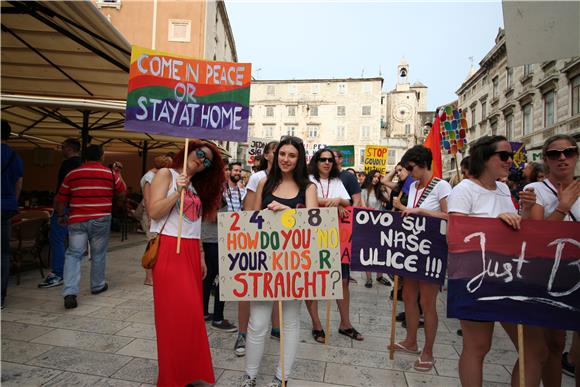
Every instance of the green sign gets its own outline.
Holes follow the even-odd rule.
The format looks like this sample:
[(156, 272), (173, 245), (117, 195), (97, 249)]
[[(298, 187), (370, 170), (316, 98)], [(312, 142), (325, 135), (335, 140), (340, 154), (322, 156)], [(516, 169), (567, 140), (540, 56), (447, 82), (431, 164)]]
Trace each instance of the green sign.
[(327, 147), (335, 151), (339, 151), (341, 152), (343, 156), (343, 160), (342, 165), (344, 167), (353, 167), (355, 163), (355, 157), (354, 146), (350, 145), (345, 145), (347, 146), (329, 146)]

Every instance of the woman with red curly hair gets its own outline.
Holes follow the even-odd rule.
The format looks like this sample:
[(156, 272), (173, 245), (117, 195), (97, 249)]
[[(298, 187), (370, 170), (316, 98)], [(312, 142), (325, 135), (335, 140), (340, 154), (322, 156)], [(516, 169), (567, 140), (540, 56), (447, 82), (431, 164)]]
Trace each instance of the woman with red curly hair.
[[(213, 144), (191, 139), (184, 170), (184, 150), (180, 151), (175, 157), (171, 168), (164, 168), (159, 170), (152, 181), (150, 199), (146, 206), (151, 219), (151, 232), (160, 233), (160, 242), (156, 264), (153, 269), (155, 320), (157, 339), (158, 363), (158, 386), (182, 386), (202, 380), (212, 385), (215, 381), (211, 357), (203, 315), (202, 296), (202, 281), (206, 274), (204, 255), (200, 239), (201, 223), (202, 219), (214, 219), (220, 203), (225, 180), (223, 163), (219, 150)], [(180, 254), (176, 253), (179, 224), (180, 198), (184, 190), (183, 217)]]

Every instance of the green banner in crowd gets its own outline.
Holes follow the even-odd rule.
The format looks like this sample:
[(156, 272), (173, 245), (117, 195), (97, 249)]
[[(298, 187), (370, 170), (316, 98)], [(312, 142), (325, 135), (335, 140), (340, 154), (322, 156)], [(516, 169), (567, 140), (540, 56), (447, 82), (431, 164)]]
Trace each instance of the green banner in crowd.
[(353, 167), (355, 163), (355, 156), (354, 147), (353, 145), (339, 146), (332, 145), (327, 147), (330, 148), (330, 149), (341, 152), (343, 156), (343, 161), (342, 166), (345, 167)]

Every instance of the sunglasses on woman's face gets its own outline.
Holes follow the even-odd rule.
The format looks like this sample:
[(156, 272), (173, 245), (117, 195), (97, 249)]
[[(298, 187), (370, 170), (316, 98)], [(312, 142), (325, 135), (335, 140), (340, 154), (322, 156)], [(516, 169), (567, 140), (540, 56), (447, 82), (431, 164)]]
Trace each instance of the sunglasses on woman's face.
[(562, 154), (567, 158), (571, 158), (578, 154), (578, 148), (576, 147), (570, 147), (561, 150), (557, 149), (553, 149), (549, 150), (546, 151), (546, 157), (551, 160), (556, 160), (560, 159)]
[(496, 154), (497, 154), (502, 162), (505, 162), (512, 158), (513, 161), (513, 152), (503, 151), (497, 151), (493, 153)]
[(197, 149), (196, 151), (196, 155), (199, 159), (203, 159), (203, 164), (205, 168), (210, 168), (212, 164), (211, 160), (207, 158), (207, 156), (205, 152), (201, 149)]
[(333, 163), (335, 159), (328, 157), (329, 158), (321, 157), (317, 160), (322, 163), (328, 162), (329, 163)]

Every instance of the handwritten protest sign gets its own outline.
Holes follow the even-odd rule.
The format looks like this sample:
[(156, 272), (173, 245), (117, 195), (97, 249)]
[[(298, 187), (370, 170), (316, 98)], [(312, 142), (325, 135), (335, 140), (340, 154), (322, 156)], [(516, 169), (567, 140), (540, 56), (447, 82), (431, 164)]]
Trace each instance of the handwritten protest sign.
[(354, 147), (353, 145), (338, 146), (340, 145), (333, 145), (328, 147), (334, 151), (339, 151), (342, 153), (343, 159), (342, 166), (345, 167), (350, 167), (354, 166), (355, 162), (355, 158)]
[(275, 213), (269, 210), (221, 213), (218, 215), (220, 295), (222, 300), (229, 301), (252, 300), (327, 299), (342, 299), (341, 272), (339, 246), (338, 211), (334, 208), (316, 209), (292, 209)]
[(314, 143), (304, 142), (306, 157), (307, 162), (311, 161), (310, 160), (319, 149), (323, 149), (327, 147), (327, 145), (322, 143)]
[(520, 231), (515, 231), (498, 219), (451, 216), (449, 224), (449, 246), (448, 317), (473, 320), (496, 321), (536, 325), (559, 329), (580, 330), (580, 224), (573, 222), (539, 221), (523, 220)]
[(373, 170), (378, 170), (382, 174), (386, 174), (386, 168), (388, 153), (388, 147), (383, 146), (367, 145), (365, 149), (365, 155), (364, 166), (365, 174)]
[(267, 140), (256, 138), (250, 138), (248, 139), (247, 162), (248, 165), (253, 166), (256, 157), (262, 156), (263, 147), (267, 144)]
[(158, 134), (164, 134), (181, 137), (245, 142), (247, 138), (249, 111), (249, 102), (251, 75), (251, 64), (244, 63), (214, 62), (194, 59), (139, 47), (133, 46), (131, 58), (125, 124), (126, 130)]
[(342, 217), (339, 217), (340, 244), (341, 263), (350, 263), (351, 259), (352, 251), (352, 246), (351, 239), (352, 235), (353, 207), (349, 206), (345, 208), (345, 212), (346, 216)]
[(527, 162), (527, 154), (525, 144), (520, 142), (510, 142), (513, 154), (514, 154), (510, 168), (511, 171), (522, 170)]
[(412, 216), (402, 217), (401, 213), (362, 209), (355, 209), (353, 218), (352, 231), (352, 249), (351, 270), (356, 271), (389, 273), (421, 280), (443, 284), (445, 278), (447, 251), (446, 233), (447, 221), (438, 218), (419, 216)]

